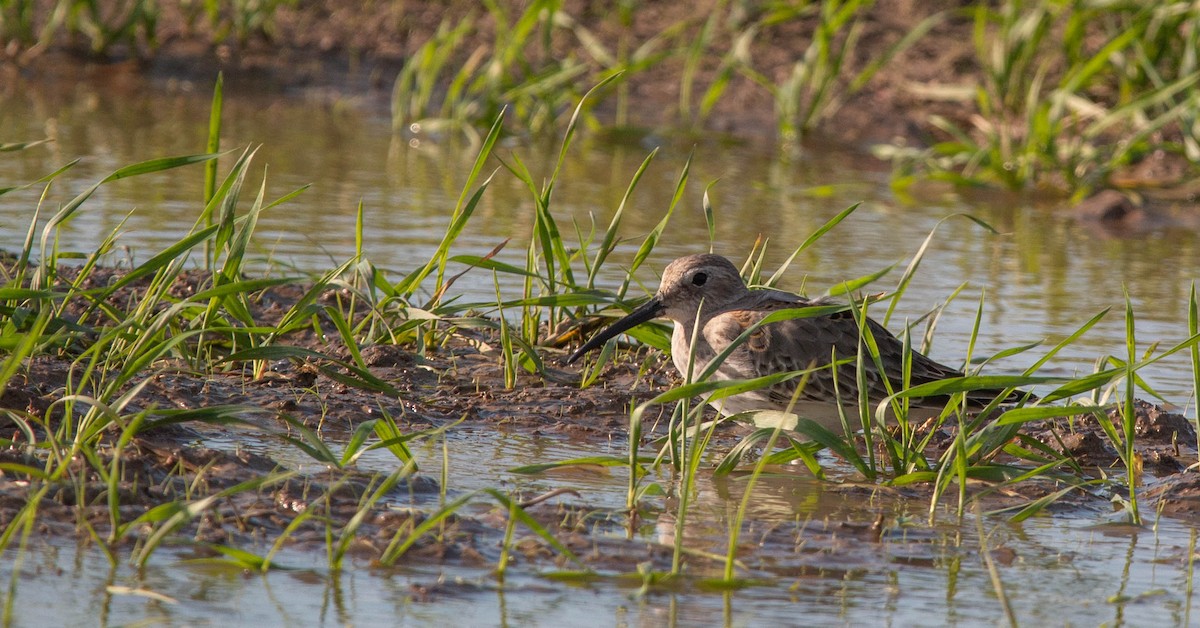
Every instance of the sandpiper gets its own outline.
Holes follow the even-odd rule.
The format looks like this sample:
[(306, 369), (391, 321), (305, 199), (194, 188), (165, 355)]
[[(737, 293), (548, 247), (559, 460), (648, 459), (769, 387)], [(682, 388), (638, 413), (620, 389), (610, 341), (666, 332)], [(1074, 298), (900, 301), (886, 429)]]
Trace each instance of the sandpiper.
[[(662, 315), (673, 321), (672, 358), (681, 375), (687, 376), (694, 328), (699, 323), (691, 369), (697, 375), (747, 329), (774, 311), (835, 304), (829, 299), (809, 299), (775, 289), (749, 289), (732, 263), (722, 256), (701, 253), (676, 259), (665, 268), (659, 289), (651, 299), (586, 342), (566, 360), (568, 364), (622, 332)], [(856, 361), (861, 334), (853, 312), (846, 309), (817, 316), (781, 320), (758, 327), (712, 374), (718, 380), (749, 379), (777, 373), (825, 366), (811, 371), (791, 411), (840, 432), (839, 400), (851, 420), (858, 416)], [(711, 403), (725, 416), (753, 410), (787, 410), (801, 380), (797, 378), (758, 390), (741, 393)], [(878, 347), (885, 374), (895, 392), (902, 389), (903, 343), (879, 324), (868, 318), (868, 325)], [(961, 372), (913, 351), (909, 386), (961, 376)], [(945, 396), (910, 399), (910, 420), (934, 417), (947, 405)], [(888, 396), (882, 375), (868, 358), (865, 370), (869, 398), (874, 405)], [(982, 409), (1003, 390), (968, 392), (968, 406)], [(1002, 401), (1013, 404), (1026, 396), (1022, 391), (1014, 391)]]

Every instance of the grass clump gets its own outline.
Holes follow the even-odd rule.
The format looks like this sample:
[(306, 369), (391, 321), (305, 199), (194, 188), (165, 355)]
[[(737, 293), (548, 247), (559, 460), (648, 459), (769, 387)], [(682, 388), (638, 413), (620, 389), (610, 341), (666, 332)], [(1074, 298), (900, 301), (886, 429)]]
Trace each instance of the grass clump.
[[(618, 261), (622, 212), (655, 156), (651, 152), (637, 169), (609, 225), (561, 225), (553, 203), (560, 174), (587, 106), (577, 102), (551, 175), (539, 185), (516, 153), (496, 155), (503, 113), (492, 122), (447, 222), (444, 235), (427, 262), (395, 278), (374, 266), (363, 247), (363, 208), (355, 224), (357, 249), (350, 259), (316, 276), (251, 277), (251, 245), (258, 218), (295, 195), (267, 200), (265, 184), (247, 188), (254, 150), (231, 156), (223, 178), (210, 171), (195, 226), (175, 244), (125, 272), (105, 275), (101, 262), (116, 244), (116, 231), (89, 255), (59, 250), (57, 232), (109, 181), (218, 160), (220, 92), (216, 93), (207, 154), (153, 160), (121, 168), (66, 204), (41, 226), (38, 208), (22, 251), (6, 263), (0, 302), (5, 358), (0, 367), (0, 392), (41, 357), (61, 358), (71, 372), (48, 408), (2, 410), (17, 434), (3, 443), (22, 456), (0, 461), (0, 469), (28, 480), (27, 502), (0, 535), (0, 549), (26, 543), (42, 509), (57, 504), (76, 508), (76, 526), (116, 561), (129, 543), (133, 561), (144, 565), (159, 547), (185, 533), (200, 539), (213, 521), (241, 522), (233, 504), (302, 493), (306, 505), (281, 528), (267, 553), (250, 552), (228, 538), (208, 540), (225, 562), (267, 571), (284, 540), (309, 532), (324, 540), (330, 571), (344, 569), (356, 543), (368, 535), (386, 539), (377, 555), (382, 566), (393, 566), (427, 542), (449, 542), (465, 506), (483, 499), (503, 514), (504, 526), (496, 570), (501, 577), (511, 563), (518, 523), (567, 561), (578, 558), (509, 493), (492, 488), (453, 494), (444, 465), (436, 508), (388, 517), (384, 503), (417, 490), (413, 440), (445, 438), (454, 425), (407, 431), (392, 408), (407, 391), (372, 372), (369, 348), (401, 345), (414, 361), (432, 356), (458, 338), (499, 345), (495, 358), (505, 386), (592, 383), (617, 350), (610, 348), (578, 379), (553, 367), (559, 341), (591, 318), (629, 309), (633, 277), (666, 235), (689, 182), (691, 160), (682, 166), (671, 202), (656, 225), (629, 252), (622, 281), (607, 290), (599, 279)], [(982, 494), (1032, 480), (1053, 483), (1055, 491), (1026, 505), (1016, 516), (1029, 517), (1067, 492), (1097, 486), (1125, 489), (1132, 521), (1139, 522), (1133, 394), (1149, 389), (1137, 371), (1169, 355), (1197, 347), (1193, 297), (1191, 338), (1165, 350), (1138, 351), (1132, 309), (1128, 307), (1126, 353), (1101, 361), (1096, 373), (1073, 379), (1040, 377), (1037, 370), (1100, 320), (1100, 313), (1018, 376), (981, 375), (981, 365), (1036, 348), (1030, 344), (981, 359), (961, 378), (893, 389), (881, 404), (856, 399), (839, 435), (801, 417), (768, 422), (760, 415), (743, 416), (756, 430), (726, 450), (698, 395), (710, 400), (791, 379), (803, 384), (810, 371), (776, 373), (753, 381), (712, 381), (719, 358), (684, 383), (630, 407), (627, 455), (545, 462), (520, 469), (528, 473), (581, 464), (625, 469), (629, 480), (624, 514), (630, 532), (663, 494), (676, 498), (670, 579), (682, 575), (691, 549), (683, 532), (703, 474), (749, 469), (748, 488), (731, 519), (721, 578), (722, 587), (739, 585), (737, 551), (755, 482), (775, 465), (797, 461), (822, 481), (849, 470), (859, 482), (931, 486), (930, 513), (957, 491), (959, 516)], [(275, 468), (209, 487), (204, 479), (216, 462), (186, 465), (158, 480), (164, 499), (131, 513), (129, 495), (146, 481), (134, 466), (143, 435), (191, 422), (260, 430), (324, 469), (318, 477)], [(376, 394), (380, 415), (353, 423), (335, 437), (285, 411), (229, 403), (175, 411), (149, 401), (147, 391), (158, 379), (183, 373), (211, 380), (230, 375), (244, 386), (261, 385), (277, 368), (305, 370), (326, 381)], [(500, 246), (487, 255), (454, 255), (456, 245), (495, 178), (509, 175), (528, 189), (535, 211), (524, 248), (524, 266), (497, 261)], [(1071, 457), (1020, 431), (1034, 421), (1081, 416), (1098, 420), (1129, 472), (1092, 478)], [(832, 289), (851, 298), (845, 310), (861, 321), (886, 302), (886, 323), (935, 237), (930, 232), (893, 289), (872, 298), (858, 296), (888, 275), (889, 267)], [(1002, 410), (994, 403), (984, 420), (964, 412), (967, 392), (1032, 386), (1054, 386), (1040, 402)], [(820, 227), (765, 281), (762, 248), (749, 252), (743, 271), (752, 283), (772, 285), (796, 256), (854, 213), (851, 206)], [(463, 303), (453, 291), (459, 264), (497, 276), (494, 302)], [(950, 399), (933, 424), (924, 428), (908, 424), (908, 398), (944, 395)], [(860, 352), (852, 360), (861, 391), (866, 366), (881, 359), (869, 326), (861, 324)], [(372, 452), (389, 452), (396, 464), (389, 473), (366, 474), (355, 470)], [(259, 303), (284, 287), (294, 294), (273, 317), (263, 316)], [(647, 326), (632, 335), (659, 348), (670, 346), (662, 326)], [(827, 308), (774, 313), (762, 322), (831, 313)], [(1099, 403), (1119, 393), (1123, 407), (1115, 422)], [(652, 410), (674, 403), (662, 431), (651, 423)], [(521, 294), (503, 294), (501, 273), (521, 279)], [(911, 324), (902, 331), (907, 366), (915, 349)], [(70, 171), (69, 165), (39, 181), (47, 187)], [(649, 567), (639, 574), (647, 584), (659, 580)], [(892, 429), (883, 418), (889, 410), (900, 418)], [(971, 345), (983, 318), (981, 298)], [(937, 441), (943, 427), (953, 434), (948, 443)], [(643, 455), (650, 435), (658, 451)]]
[[(93, 0), (53, 0), (49, 2), (36, 2), (28, 0), (1, 0), (0, 5), (0, 33), (6, 41), (22, 45), (29, 52), (40, 52), (61, 38), (80, 44), (90, 56), (105, 57), (119, 54), (143, 56), (153, 55), (158, 47), (163, 6), (160, 0), (120, 0), (109, 2)], [(270, 38), (275, 32), (276, 15), (281, 8), (296, 6), (298, 0), (181, 0), (176, 8), (181, 12), (185, 27), (190, 31), (200, 27), (206, 28), (212, 43), (221, 43), (233, 36), (243, 46), (253, 36)]]
[[(736, 3), (717, 1), (705, 18), (689, 16), (668, 24), (635, 46), (628, 29), (646, 8), (624, 1), (611, 16), (621, 33), (613, 50), (558, 2), (533, 2), (513, 14), (500, 2), (484, 3), (488, 13), (455, 20), (447, 18), (400, 72), (393, 94), (393, 127), (418, 132), (470, 129), (507, 106), (520, 129), (536, 133), (554, 129), (560, 116), (590, 85), (611, 83), (607, 89), (592, 88), (587, 108), (579, 111), (592, 126), (598, 123), (590, 111), (615, 94), (615, 122), (619, 126), (629, 123), (629, 84), (681, 64), (678, 107), (671, 125), (699, 128), (738, 78), (768, 91), (776, 105), (776, 126), (781, 140), (790, 147), (835, 114), (845, 99), (862, 89), (889, 61), (942, 19), (938, 14), (924, 22), (866, 67), (850, 73), (850, 59), (856, 54), (862, 21), (875, 4), (871, 0), (790, 5), (774, 4), (762, 11), (748, 12)], [(750, 51), (761, 37), (814, 21), (812, 42), (781, 83), (756, 64)], [(715, 61), (717, 68), (708, 80), (701, 82), (702, 69)], [(480, 47), (477, 40), (486, 33), (489, 44)], [(495, 32), (484, 33), (485, 24)]]
[[(35, 210), (23, 250), (4, 260), (0, 302), (4, 357), (0, 367), (0, 393), (60, 367), (64, 372), (47, 404), (31, 399), (28, 410), (9, 405), (0, 414), (15, 433), (2, 442), (13, 455), (0, 460), (0, 470), (27, 480), (26, 505), (5, 522), (0, 549), (25, 546), (35, 523), (62, 516), (62, 509), (74, 509), (77, 532), (93, 539), (114, 564), (131, 542), (133, 561), (143, 566), (161, 545), (184, 534), (217, 539), (229, 560), (268, 569), (271, 561), (227, 544), (227, 534), (213, 532), (262, 497), (296, 491), (310, 496), (279, 539), (324, 526), (332, 569), (340, 569), (347, 550), (382, 503), (410, 482), (417, 468), (408, 443), (441, 435), (440, 429), (412, 432), (400, 426), (387, 408), (397, 404), (401, 392), (369, 371), (360, 347), (386, 340), (425, 348), (440, 343), (466, 320), (441, 302), (454, 278), (446, 275), (450, 246), (466, 223), (487, 182), (473, 196), (464, 192), (443, 244), (427, 263), (396, 283), (383, 279), (361, 252), (361, 212), (358, 255), (321, 276), (251, 277), (247, 264), (258, 216), (293, 197), (298, 191), (269, 202), (262, 183), (248, 204), (242, 197), (255, 152), (248, 149), (232, 160), (225, 175), (210, 180), (196, 225), (182, 239), (138, 265), (119, 271), (101, 264), (117, 243), (118, 226), (92, 254), (60, 250), (58, 232), (82, 211), (96, 191), (113, 181), (216, 160), (216, 153), (156, 159), (118, 169), (66, 203), (47, 220)], [(343, 446), (329, 443), (329, 436), (290, 416), (247, 404), (209, 404), (182, 410), (164, 406), (157, 382), (189, 377), (217, 386), (227, 377), (248, 376), (242, 386), (251, 385), (282, 365), (286, 369), (313, 369), (331, 382), (379, 395), (381, 417), (358, 422)], [(200, 423), (261, 432), (330, 469), (330, 481), (320, 482), (277, 467), (242, 469), (209, 480), (211, 462), (155, 468), (177, 454), (160, 451), (144, 437)], [(394, 473), (364, 478), (355, 468), (361, 457), (372, 451), (389, 452), (400, 464)], [(30, 184), (4, 187), (0, 193), (62, 184), (73, 163)], [(279, 298), (283, 288), (294, 292), (274, 314), (264, 312), (262, 300)], [(429, 277), (437, 282), (424, 306), (414, 304)], [(496, 135), (492, 133), (466, 189), (471, 189)], [(219, 135), (220, 91), (217, 87), (211, 136)], [(503, 504), (513, 517), (522, 518), (519, 506)], [(319, 345), (345, 348), (345, 359)], [(274, 414), (281, 421), (266, 428), (261, 421)], [(341, 520), (350, 499), (355, 516)], [(313, 509), (323, 502), (326, 516)]]
[[(445, 14), (423, 6), (361, 7), (357, 19), (393, 33), (407, 48), (397, 55), (391, 98), (393, 128), (418, 140), (460, 133), (480, 142), (502, 110), (509, 134), (561, 132), (566, 115), (580, 104), (577, 125), (623, 127), (644, 122), (686, 132), (705, 130), (719, 113), (722, 128), (772, 128), (781, 148), (796, 149), (807, 135), (836, 129), (843, 106), (861, 96), (851, 121), (865, 120), (862, 103), (887, 98), (895, 90), (942, 99), (946, 92), (959, 92), (962, 106), (952, 115), (936, 115), (919, 106), (892, 115), (909, 119), (909, 135), (935, 138), (931, 146), (878, 146), (876, 154), (893, 162), (898, 189), (925, 177), (965, 185), (994, 185), (1014, 190), (1052, 190), (1079, 199), (1105, 186), (1153, 186), (1130, 169), (1152, 156), (1190, 165), (1200, 160), (1195, 92), (1200, 14), (1191, 2), (1117, 3), (1095, 0), (1010, 0), (904, 15), (900, 33), (887, 7), (870, 0), (760, 4), (713, 0), (700, 11), (676, 11), (629, 1), (617, 2), (611, 11), (589, 12), (557, 0), (493, 0), (456, 8), (439, 23), (423, 23), (426, 14)], [(280, 23), (303, 22), (343, 8), (285, 0), (184, 2), (168, 6), (156, 0), (31, 2), (0, 0), (0, 32), (22, 59), (63, 41), (94, 56), (154, 55), (165, 20), (210, 44), (309, 45), (305, 36), (275, 42)], [(975, 68), (950, 77), (956, 86), (892, 64), (913, 46), (942, 46), (948, 30), (972, 42)], [(674, 105), (637, 119), (639, 90), (668, 91)], [(357, 41), (339, 42), (354, 67), (371, 56)], [(744, 101), (763, 107), (762, 124), (742, 108)]]
[(1195, 52), (1200, 14), (1189, 2), (1130, 4), (1049, 0), (1007, 0), (995, 8), (982, 2), (973, 8), (975, 49), (982, 79), (971, 99), (978, 113), (966, 125), (936, 116), (929, 121), (949, 139), (923, 149), (879, 148), (879, 153), (895, 161), (895, 184), (905, 186), (919, 175), (966, 185), (995, 184), (1014, 190), (1037, 188), (1057, 189), (1078, 199), (1099, 188), (1116, 184), (1115, 175), (1156, 151), (1166, 151), (1194, 163), (1200, 158), (1195, 127), (1197, 104), (1192, 88), (1200, 77)]

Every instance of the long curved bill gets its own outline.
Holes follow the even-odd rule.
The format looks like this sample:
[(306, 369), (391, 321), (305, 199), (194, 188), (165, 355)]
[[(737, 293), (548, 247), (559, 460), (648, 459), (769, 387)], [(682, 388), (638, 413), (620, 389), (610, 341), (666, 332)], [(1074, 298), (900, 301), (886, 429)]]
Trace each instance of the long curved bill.
[(610, 339), (638, 325), (649, 321), (661, 315), (664, 309), (660, 300), (656, 296), (651, 299), (611, 325), (600, 332), (590, 340), (584, 344), (567, 358), (566, 364), (570, 364), (577, 360), (586, 353), (601, 346)]

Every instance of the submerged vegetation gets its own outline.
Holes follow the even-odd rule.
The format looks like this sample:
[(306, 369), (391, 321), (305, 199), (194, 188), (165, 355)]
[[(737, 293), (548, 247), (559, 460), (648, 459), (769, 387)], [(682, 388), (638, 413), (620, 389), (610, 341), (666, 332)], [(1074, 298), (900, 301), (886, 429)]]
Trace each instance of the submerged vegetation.
[[(582, 117), (581, 103), (565, 130), (555, 173), (539, 185), (516, 153), (495, 154), (502, 116), (487, 131), (438, 245), (427, 262), (398, 277), (375, 267), (363, 245), (363, 212), (355, 226), (358, 249), (351, 258), (317, 276), (247, 266), (247, 253), (259, 216), (289, 202), (301, 189), (274, 200), (248, 181), (255, 150), (219, 152), (221, 89), (218, 81), (207, 153), (151, 160), (118, 169), (55, 210), (35, 201), (24, 247), (4, 261), (0, 303), (4, 357), (0, 370), (1, 425), (0, 485), (21, 504), (1, 509), (0, 550), (22, 551), (36, 528), (87, 537), (112, 560), (144, 565), (164, 544), (188, 542), (243, 570), (268, 571), (284, 545), (315, 542), (325, 548), (330, 570), (342, 569), (350, 551), (367, 552), (383, 567), (401, 564), (411, 552), (432, 552), (470, 537), (466, 504), (489, 502), (502, 522), (494, 568), (501, 578), (520, 546), (516, 531), (527, 531), (569, 578), (638, 577), (645, 587), (671, 587), (692, 559), (720, 563), (721, 575), (705, 581), (714, 587), (752, 586), (739, 546), (756, 485), (781, 464), (796, 462), (818, 480), (924, 488), (929, 524), (948, 511), (960, 519), (1012, 488), (1033, 496), (1003, 505), (1012, 519), (1023, 520), (1076, 493), (1114, 497), (1133, 525), (1147, 518), (1138, 488), (1145, 456), (1169, 445), (1189, 460), (1195, 435), (1188, 420), (1154, 410), (1134, 397), (1151, 391), (1138, 371), (1170, 354), (1189, 352), (1200, 379), (1194, 289), (1188, 340), (1167, 348), (1138, 346), (1133, 308), (1126, 308), (1127, 352), (1099, 359), (1094, 373), (1071, 379), (1040, 375), (1039, 370), (1104, 316), (1098, 314), (1055, 347), (1021, 346), (976, 360), (967, 376), (895, 391), (879, 408), (862, 402), (843, 436), (796, 417), (756, 414), (733, 418), (755, 428), (739, 439), (691, 399), (703, 393), (718, 397), (805, 374), (788, 373), (742, 382), (710, 382), (709, 374), (632, 399), (623, 391), (608, 392), (628, 432), (626, 454), (543, 461), (513, 471), (530, 474), (579, 466), (618, 469), (629, 477), (625, 508), (602, 514), (605, 524), (636, 540), (640, 520), (671, 515), (674, 522), (669, 561), (597, 571), (561, 538), (596, 519), (585, 507), (545, 515), (533, 510), (546, 496), (529, 498), (494, 486), (465, 492), (450, 484), (448, 469), (420, 469), (410, 448), (416, 443), (444, 441), (461, 422), (479, 419), (468, 403), (456, 419), (423, 425), (410, 411), (446, 381), (470, 381), (468, 354), (504, 389), (543, 387), (551, 397), (591, 388), (603, 372), (623, 368), (636, 382), (661, 372), (653, 352), (626, 351), (611, 343), (578, 375), (558, 368), (564, 344), (638, 301), (628, 288), (665, 230), (689, 182), (689, 165), (679, 173), (673, 203), (626, 263), (626, 279), (614, 289), (599, 285), (600, 268), (612, 265), (623, 234), (621, 208), (607, 226), (559, 223), (553, 193)], [(121, 179), (214, 163), (227, 165), (223, 175), (211, 167), (192, 231), (144, 262), (119, 269), (108, 267), (119, 238), (119, 226), (94, 252), (63, 251), (56, 236), (105, 184)], [(534, 208), (522, 267), (454, 251), (491, 184), (508, 175), (528, 189)], [(733, 474), (746, 478), (741, 504), (729, 519), (727, 552), (717, 557), (691, 548), (685, 530), (702, 479)], [(223, 454), (188, 444), (201, 429), (255, 430), (322, 468), (307, 475), (256, 456)], [(926, 240), (894, 288), (868, 299), (859, 296), (885, 279), (882, 270), (840, 286), (857, 318), (892, 307), (921, 265)], [(986, 421), (963, 412), (968, 391), (1032, 385), (1048, 387), (1039, 402), (991, 412)], [(948, 395), (946, 409), (930, 424), (884, 424), (886, 411), (906, 417), (906, 398)], [(471, 270), (497, 276), (494, 302), (466, 303), (452, 292), (456, 278)], [(178, 399), (168, 392), (190, 379), (208, 390), (280, 390), (268, 405), (245, 393), (213, 403), (204, 392)], [(339, 419), (295, 410), (303, 403), (336, 404), (339, 391), (358, 391), (358, 411)], [(1020, 375), (980, 375), (979, 368), (1028, 350), (1042, 352), (1036, 363)], [(71, 177), (73, 162), (37, 180), (0, 187), (1, 194), (43, 192)], [(789, 266), (764, 279), (761, 247), (746, 258), (744, 271), (753, 283), (771, 285)], [(669, 346), (665, 327), (648, 324), (629, 333), (659, 350)], [(368, 474), (357, 467), (372, 452), (392, 456), (392, 472)], [(1077, 433), (1101, 436), (1108, 459), (1070, 445)], [(789, 260), (855, 213), (851, 206), (817, 229)], [(864, 333), (858, 365), (880, 359), (870, 334)], [(522, 292), (506, 295), (500, 274), (519, 278)], [(656, 154), (652, 151), (631, 177), (627, 198)], [(271, 513), (275, 524), (256, 523), (245, 513)], [(401, 511), (385, 505), (399, 501), (422, 506)], [(911, 331), (904, 329), (906, 351), (914, 350)], [(382, 372), (388, 364), (414, 367)], [(20, 589), (16, 569), (9, 590)]]
[[(920, 3), (898, 13), (891, 3), (863, 0), (752, 3), (714, 0), (702, 10), (676, 10), (631, 1), (598, 7), (559, 0), (495, 1), (428, 10), (420, 3), (382, 3), (362, 8), (361, 24), (349, 23), (350, 40), (331, 44), (355, 64), (401, 45), (390, 96), (396, 131), (419, 134), (465, 133), (478, 137), (506, 109), (506, 133), (561, 131), (562, 119), (595, 84), (603, 83), (579, 113), (588, 127), (648, 124), (702, 132), (716, 127), (761, 136), (767, 128), (783, 148), (793, 149), (810, 133), (875, 144), (874, 153), (892, 162), (898, 188), (926, 179), (1021, 190), (1056, 190), (1078, 199), (1106, 186), (1142, 187), (1180, 182), (1200, 158), (1197, 48), (1200, 13), (1194, 2), (1118, 3), (1089, 0), (1008, 0), (998, 3)], [(89, 0), (0, 0), (0, 34), (19, 63), (62, 41), (100, 57), (153, 56), (170, 41), (191, 38), (252, 53), (260, 43), (270, 47), (312, 47), (303, 25), (346, 18), (344, 10), (292, 1), (162, 3), (157, 0), (99, 3)], [(1138, 172), (1138, 164), (1165, 160), (1174, 170), (1167, 180)]]

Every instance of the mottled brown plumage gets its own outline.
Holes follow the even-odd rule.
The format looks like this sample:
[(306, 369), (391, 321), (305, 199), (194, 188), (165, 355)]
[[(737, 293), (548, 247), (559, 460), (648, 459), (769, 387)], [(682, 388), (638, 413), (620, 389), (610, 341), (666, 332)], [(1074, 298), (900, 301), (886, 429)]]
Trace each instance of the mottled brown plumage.
[[(749, 290), (731, 262), (718, 255), (700, 254), (679, 258), (665, 268), (658, 293), (648, 302), (600, 333), (568, 358), (568, 363), (637, 324), (663, 315), (675, 322), (672, 340), (672, 359), (679, 372), (687, 377), (693, 336), (699, 323), (691, 369), (696, 376), (746, 330), (774, 311), (835, 304), (825, 299), (810, 300), (794, 294), (771, 289)], [(849, 417), (857, 416), (858, 395), (856, 365), (861, 334), (852, 311), (843, 310), (833, 313), (776, 321), (759, 327), (719, 365), (712, 377), (719, 380), (750, 379), (775, 373), (822, 367), (810, 373), (791, 411), (832, 428), (840, 424), (837, 402), (847, 408)], [(902, 390), (903, 343), (874, 320), (867, 321), (879, 350), (883, 373), (869, 359), (865, 367), (868, 397), (874, 405), (887, 397), (884, 376), (896, 391)], [(796, 378), (762, 389), (750, 391), (713, 402), (714, 407), (727, 415), (752, 410), (786, 410), (802, 379)], [(910, 386), (961, 376), (961, 372), (913, 351)], [(911, 399), (911, 418), (924, 418), (940, 412), (948, 400), (943, 397)], [(967, 404), (981, 409), (1002, 390), (969, 392)], [(1025, 393), (1012, 392), (1004, 402), (1018, 402)], [(836, 367), (836, 377), (831, 362), (849, 359)]]

